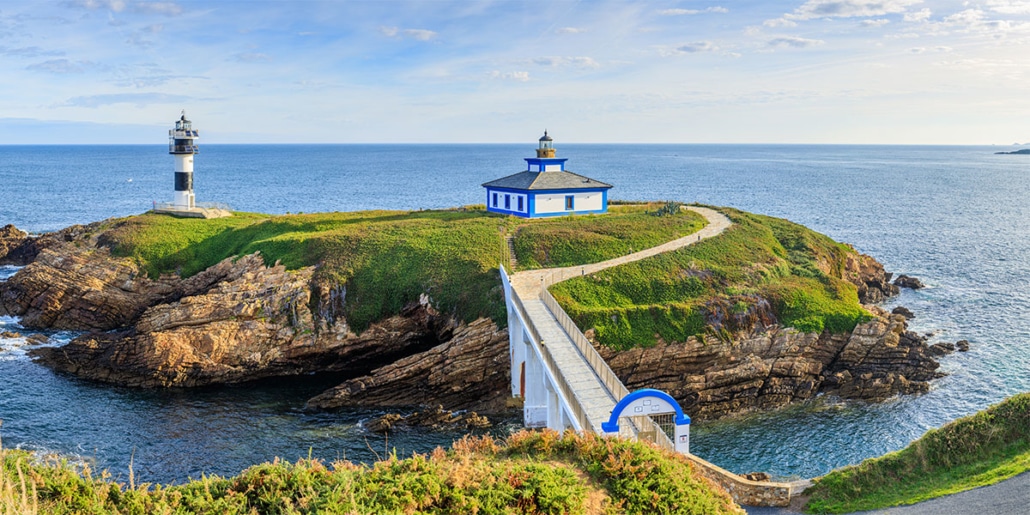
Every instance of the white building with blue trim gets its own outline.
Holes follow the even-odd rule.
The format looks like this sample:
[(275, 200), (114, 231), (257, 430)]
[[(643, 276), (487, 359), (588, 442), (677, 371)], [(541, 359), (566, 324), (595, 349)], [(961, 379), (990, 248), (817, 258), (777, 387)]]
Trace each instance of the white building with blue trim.
[(528, 166), (526, 171), (482, 184), (486, 191), (487, 211), (527, 218), (534, 218), (580, 214), (603, 214), (607, 212), (607, 195), (611, 185), (565, 170), (566, 158), (556, 158), (552, 139), (546, 132), (540, 139), (536, 158), (525, 158)]

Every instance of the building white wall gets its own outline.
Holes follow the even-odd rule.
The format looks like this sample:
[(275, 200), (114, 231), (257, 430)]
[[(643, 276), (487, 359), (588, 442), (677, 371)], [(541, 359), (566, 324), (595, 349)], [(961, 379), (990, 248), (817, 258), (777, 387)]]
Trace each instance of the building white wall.
[[(529, 208), (527, 195), (495, 190), (488, 190), (488, 195), (487, 199), (489, 208), (498, 209), (522, 213), (528, 213)], [(510, 208), (505, 208), (505, 195), (510, 196)], [(493, 196), (496, 192), (497, 198), (497, 204), (493, 203)], [(522, 198), (522, 206), (519, 210), (519, 199)]]
[[(568, 194), (536, 194), (536, 201), (535, 212), (540, 214), (569, 212), (565, 209), (565, 198)], [(574, 202), (574, 211), (577, 212), (599, 210), (603, 208), (603, 204), (602, 200), (603, 196), (603, 192), (585, 192), (572, 194), (575, 197)]]

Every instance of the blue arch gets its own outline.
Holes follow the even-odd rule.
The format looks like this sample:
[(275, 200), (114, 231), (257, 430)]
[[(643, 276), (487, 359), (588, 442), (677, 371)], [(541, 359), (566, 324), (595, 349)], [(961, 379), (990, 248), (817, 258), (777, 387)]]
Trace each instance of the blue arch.
[(602, 431), (609, 433), (619, 432), (618, 419), (629, 404), (641, 398), (648, 397), (655, 397), (665, 401), (674, 407), (676, 413), (675, 424), (680, 425), (690, 424), (690, 418), (684, 414), (677, 401), (665, 392), (657, 389), (640, 389), (629, 394), (619, 401), (612, 411), (611, 416), (608, 422), (602, 423)]

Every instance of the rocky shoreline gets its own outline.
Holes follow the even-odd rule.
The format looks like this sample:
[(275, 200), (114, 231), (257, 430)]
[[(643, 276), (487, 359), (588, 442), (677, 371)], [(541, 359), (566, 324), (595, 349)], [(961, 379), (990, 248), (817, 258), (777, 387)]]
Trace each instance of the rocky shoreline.
[[(104, 244), (103, 232), (96, 223), (33, 237), (11, 226), (0, 228), (0, 263), (25, 266), (0, 286), (0, 315), (20, 316), (24, 327), (35, 330), (64, 329), (86, 332), (65, 346), (35, 348), (30, 355), (48, 367), (88, 379), (135, 387), (189, 387), (322, 373), (335, 373), (343, 382), (308, 401), (309, 409), (361, 406), (390, 407), (439, 406), (440, 413), (467, 410), (485, 415), (506, 412), (510, 395), (507, 331), (485, 317), (466, 323), (433, 308), (426, 295), (409, 303), (400, 314), (378, 321), (357, 335), (342, 314), (346, 288), (320, 282), (313, 266), (290, 271), (277, 263), (268, 267), (258, 253), (225, 260), (188, 279), (170, 275), (151, 280), (133, 260), (114, 256)], [(739, 333), (730, 341), (710, 339), (660, 343), (651, 348), (622, 351), (598, 348), (629, 389), (652, 387), (669, 391), (695, 419), (717, 418), (748, 410), (775, 408), (825, 392), (848, 398), (873, 400), (929, 390), (929, 381), (940, 376), (935, 358), (950, 351), (947, 345), (928, 346), (926, 339), (907, 330), (906, 317), (872, 306), (899, 291), (876, 260), (856, 253), (848, 261), (845, 274), (875, 317), (848, 334), (805, 334), (773, 325)], [(441, 415), (426, 420), (449, 420)]]

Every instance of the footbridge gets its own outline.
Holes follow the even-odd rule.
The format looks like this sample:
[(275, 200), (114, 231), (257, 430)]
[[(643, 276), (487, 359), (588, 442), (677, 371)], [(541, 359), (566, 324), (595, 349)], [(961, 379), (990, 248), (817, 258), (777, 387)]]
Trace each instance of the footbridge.
[(546, 289), (550, 286), (562, 281), (685, 247), (720, 234), (733, 224), (726, 216), (712, 209), (691, 206), (687, 208), (704, 216), (709, 222), (701, 231), (655, 247), (610, 260), (588, 265), (519, 272), (511, 275), (501, 266), (501, 275), (507, 307), (511, 366), (511, 394), (523, 400), (524, 423), (528, 427), (545, 427), (560, 431), (567, 429), (605, 434), (613, 434), (648, 441), (666, 449), (684, 454), (708, 477), (728, 490), (738, 503), (751, 505), (786, 506), (797, 485), (750, 481), (715, 466), (689, 453), (689, 420), (672, 398), (662, 392), (649, 389), (630, 393), (579, 329)]

